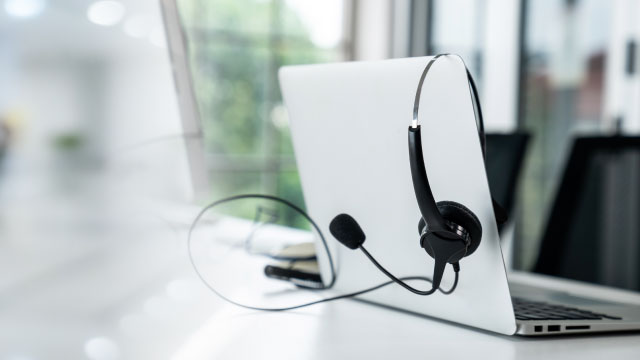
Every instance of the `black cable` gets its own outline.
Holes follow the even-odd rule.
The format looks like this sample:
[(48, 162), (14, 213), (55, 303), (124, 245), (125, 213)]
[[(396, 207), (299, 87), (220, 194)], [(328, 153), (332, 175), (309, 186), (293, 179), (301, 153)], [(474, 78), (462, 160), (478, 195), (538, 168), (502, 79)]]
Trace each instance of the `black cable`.
[(439, 289), (443, 294), (448, 295), (454, 292), (457, 287), (459, 276), (459, 265), (457, 268), (455, 264), (454, 265), (454, 282), (452, 286), (449, 290), (442, 290), (440, 287)]
[(200, 279), (207, 284), (209, 288), (221, 297), (224, 298), (223, 296), (213, 289), (199, 272), (195, 264), (191, 250), (191, 245), (192, 233), (195, 227), (203, 215), (209, 210), (221, 204), (240, 199), (255, 198), (276, 201), (292, 208), (306, 219), (311, 224), (318, 234), (325, 250), (327, 254), (331, 276), (329, 284), (315, 288), (309, 287), (309, 289), (315, 289), (319, 290), (332, 288), (336, 280), (335, 268), (333, 259), (329, 250), (327, 242), (322, 232), (319, 227), (311, 217), (303, 210), (294, 204), (284, 199), (275, 196), (259, 194), (243, 194), (220, 199), (204, 207), (196, 217), (189, 228), (187, 242), (190, 261)]
[(199, 270), (195, 263), (191, 249), (192, 232), (200, 219), (204, 213), (214, 207), (227, 202), (240, 199), (251, 198), (267, 199), (282, 203), (291, 207), (299, 213), (309, 221), (318, 233), (325, 249), (326, 250), (331, 272), (331, 279), (328, 285), (319, 287), (306, 286), (301, 284), (296, 284), (296, 286), (309, 290), (325, 290), (330, 288), (335, 284), (336, 278), (333, 261), (325, 238), (317, 224), (300, 208), (288, 201), (271, 195), (253, 194), (244, 194), (225, 198), (214, 202), (204, 207), (196, 217), (189, 228), (187, 241), (188, 253), (190, 262), (200, 280), (215, 294), (225, 301), (240, 307), (252, 310), (277, 312), (298, 309), (322, 303), (353, 297), (374, 291), (394, 283), (400, 284), (408, 290), (420, 295), (428, 295), (433, 293), (437, 290), (446, 295), (451, 294), (457, 288), (460, 267), (457, 263), (453, 265), (455, 276), (454, 282), (452, 286), (449, 290), (444, 290), (440, 288), (433, 288), (427, 291), (418, 290), (408, 285), (403, 281), (412, 280), (421, 280), (431, 283), (432, 279), (421, 276), (409, 276), (397, 278), (391, 274), (381, 265), (361, 246), (360, 248), (379, 270), (392, 279), (388, 281), (375, 286), (354, 292), (335, 296), (293, 306), (277, 308), (266, 308), (242, 304), (228, 298), (223, 295), (214, 288), (204, 277)]
[[(246, 305), (231, 300), (221, 295), (206, 282), (203, 280), (206, 286), (224, 300), (234, 305), (244, 308), (252, 310), (276, 312), (293, 310), (332, 301), (354, 297), (360, 295), (380, 289), (391, 284), (396, 284), (396, 281), (391, 280), (375, 286), (351, 293), (336, 296), (293, 306), (277, 308), (265, 308)], [(452, 293), (456, 289), (458, 282), (459, 275), (456, 271), (453, 286), (448, 290), (439, 289), (443, 294), (448, 295)], [(419, 276), (407, 276), (399, 278), (399, 280), (422, 280), (431, 283), (432, 280), (428, 278)]]
[[(403, 287), (409, 291), (415, 294), (424, 296), (433, 294), (438, 288), (433, 287), (429, 290), (424, 291), (416, 289), (412, 287), (396, 277), (385, 269), (362, 245), (359, 248), (369, 259), (377, 268), (394, 282)], [(456, 274), (457, 277), (457, 271)]]
[[(245, 306), (240, 304), (235, 304), (242, 307), (257, 310), (278, 312), (276, 311), (284, 311), (297, 309), (314, 305), (327, 302), (343, 299), (354, 297), (360, 295), (377, 290), (386, 286), (396, 283), (395, 281), (391, 280), (381, 284), (365, 289), (356, 292), (340, 295), (311, 302), (299, 305), (281, 308), (262, 308)], [(451, 294), (457, 286), (458, 280), (458, 274), (456, 271), (454, 282), (451, 289), (447, 290), (438, 289), (445, 295)], [(403, 277), (397, 280), (422, 280), (431, 283), (432, 280), (428, 278), (419, 276), (409, 276)]]

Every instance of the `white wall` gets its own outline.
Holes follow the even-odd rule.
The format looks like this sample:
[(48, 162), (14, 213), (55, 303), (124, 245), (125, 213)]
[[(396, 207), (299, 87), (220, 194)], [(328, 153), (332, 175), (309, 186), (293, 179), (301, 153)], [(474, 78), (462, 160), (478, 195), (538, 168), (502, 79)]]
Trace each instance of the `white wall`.
[[(122, 21), (110, 28), (91, 23), (85, 14), (90, 3), (80, 3), (71, 0), (50, 2), (40, 16), (27, 19), (11, 18), (0, 10), (0, 76), (0, 116), (12, 113), (14, 136), (8, 167), (3, 177), (17, 176), (15, 183), (21, 183), (20, 176), (29, 176), (24, 171), (35, 172), (42, 178), (81, 167), (84, 158), (101, 171), (107, 171), (117, 179), (115, 172), (127, 171), (121, 176), (130, 176), (140, 172), (141, 192), (155, 189), (157, 193), (175, 199), (187, 199), (191, 193), (189, 177), (182, 139), (158, 141), (143, 146), (139, 144), (168, 135), (177, 135), (182, 132), (173, 80), (167, 50), (149, 36), (137, 38), (126, 35), (124, 25), (129, 17), (144, 15), (151, 19), (150, 34), (154, 28), (162, 33), (162, 20), (158, 2), (154, 0), (138, 1), (124, 1), (127, 11)], [(83, 139), (82, 154), (69, 155), (55, 145), (56, 138), (65, 134), (79, 134)], [(122, 161), (134, 159), (137, 166), (124, 165)], [(137, 144), (135, 151), (129, 148)]]

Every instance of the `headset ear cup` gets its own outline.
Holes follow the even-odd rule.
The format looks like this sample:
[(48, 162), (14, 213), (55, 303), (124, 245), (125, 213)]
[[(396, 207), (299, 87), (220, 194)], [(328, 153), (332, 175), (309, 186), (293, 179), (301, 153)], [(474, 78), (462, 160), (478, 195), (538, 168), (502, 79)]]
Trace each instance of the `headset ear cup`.
[(452, 201), (441, 201), (437, 203), (438, 209), (444, 219), (452, 222), (463, 227), (469, 234), (470, 238), (470, 244), (465, 256), (468, 256), (476, 250), (480, 243), (482, 235), (482, 227), (480, 221), (473, 212), (462, 204)]

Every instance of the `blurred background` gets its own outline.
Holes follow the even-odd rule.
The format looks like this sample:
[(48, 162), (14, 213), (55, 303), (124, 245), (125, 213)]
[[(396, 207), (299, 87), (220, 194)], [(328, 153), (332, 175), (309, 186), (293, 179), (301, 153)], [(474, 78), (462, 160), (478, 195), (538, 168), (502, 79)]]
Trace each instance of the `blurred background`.
[[(186, 147), (193, 136), (182, 129), (159, 2), (152, 0), (0, 0), (0, 274), (0, 359), (43, 359), (192, 358), (184, 347), (220, 305), (195, 279), (187, 261), (183, 230), (195, 214), (193, 205), (230, 195), (253, 192), (278, 195), (304, 207), (303, 198), (276, 71), (283, 65), (420, 56), (446, 52), (461, 54), (478, 83), (487, 131), (493, 135), (528, 134), (527, 146), (501, 150), (520, 153), (514, 184), (504, 196), (511, 205), (511, 221), (501, 229), (508, 264), (513, 268), (555, 274), (632, 289), (640, 289), (639, 204), (640, 166), (636, 141), (623, 148), (607, 148), (586, 160), (578, 179), (567, 180), (567, 188), (591, 174), (579, 199), (558, 200), (557, 193), (563, 182), (576, 137), (631, 138), (640, 132), (640, 82), (637, 44), (640, 37), (640, 3), (633, 0), (366, 0), (178, 0), (202, 125), (208, 188), (203, 193), (192, 189)], [(568, 201), (587, 211), (571, 220), (582, 232), (563, 230), (568, 237), (580, 240), (584, 234), (599, 234), (587, 257), (608, 246), (602, 259), (593, 257), (603, 271), (573, 274), (539, 263), (544, 242), (560, 233), (548, 223), (552, 211)], [(514, 172), (499, 165), (489, 176), (499, 182), (505, 172)], [(489, 147), (488, 164), (495, 157)]]

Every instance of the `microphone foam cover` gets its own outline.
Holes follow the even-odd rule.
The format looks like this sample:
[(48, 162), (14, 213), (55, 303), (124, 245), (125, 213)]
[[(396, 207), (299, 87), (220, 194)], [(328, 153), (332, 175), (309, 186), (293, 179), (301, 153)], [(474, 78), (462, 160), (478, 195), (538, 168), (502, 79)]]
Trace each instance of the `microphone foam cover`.
[(351, 249), (357, 249), (364, 243), (366, 236), (359, 225), (354, 218), (347, 214), (338, 214), (331, 222), (329, 228), (332, 235), (342, 244)]

